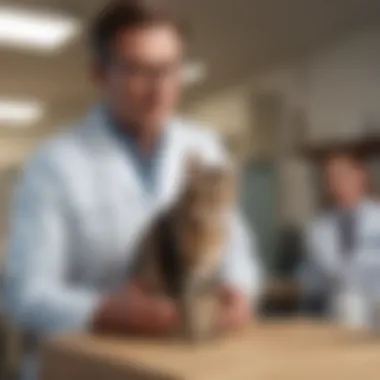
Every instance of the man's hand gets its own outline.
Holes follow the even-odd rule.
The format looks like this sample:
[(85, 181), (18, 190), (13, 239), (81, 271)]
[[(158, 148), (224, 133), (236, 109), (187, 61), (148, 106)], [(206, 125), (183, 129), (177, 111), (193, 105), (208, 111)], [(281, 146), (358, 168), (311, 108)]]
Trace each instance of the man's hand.
[(225, 286), (220, 289), (220, 313), (219, 326), (222, 331), (227, 331), (242, 328), (248, 324), (251, 320), (252, 311), (251, 310), (251, 306), (248, 297), (240, 291), (229, 286)]
[(124, 291), (106, 298), (101, 305), (96, 314), (94, 320), (94, 329), (97, 331), (107, 331), (125, 333), (148, 335), (162, 335), (167, 334), (173, 331), (178, 327), (179, 319), (177, 311), (175, 307), (171, 301), (165, 298), (152, 297), (141, 287), (137, 285), (130, 285)]

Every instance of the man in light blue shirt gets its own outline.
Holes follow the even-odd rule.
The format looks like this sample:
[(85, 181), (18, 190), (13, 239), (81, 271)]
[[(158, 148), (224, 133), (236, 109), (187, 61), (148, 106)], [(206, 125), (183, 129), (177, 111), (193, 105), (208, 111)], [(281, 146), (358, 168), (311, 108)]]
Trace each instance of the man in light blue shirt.
[[(34, 355), (34, 342), (57, 333), (90, 330), (122, 333), (165, 334), (176, 328), (181, 321), (178, 311), (170, 299), (152, 299), (139, 285), (131, 282), (131, 269), (136, 245), (149, 224), (160, 211), (174, 202), (180, 190), (187, 156), (195, 153), (206, 163), (226, 163), (226, 157), (217, 135), (172, 116), (180, 91), (181, 69), (185, 40), (181, 27), (166, 9), (150, 6), (139, 0), (131, 0), (109, 5), (96, 20), (91, 32), (94, 61), (94, 76), (101, 93), (101, 103), (68, 130), (40, 148), (27, 164), (16, 193), (6, 274), (6, 290), (7, 308), (13, 322), (20, 326), (33, 343), (30, 352)], [(249, 321), (252, 304), (258, 297), (262, 281), (253, 237), (249, 235), (238, 212), (232, 212), (221, 271), (222, 285), (220, 290), (221, 310), (219, 324), (222, 329), (240, 328)], [(27, 366), (25, 376), (37, 376), (31, 365)]]

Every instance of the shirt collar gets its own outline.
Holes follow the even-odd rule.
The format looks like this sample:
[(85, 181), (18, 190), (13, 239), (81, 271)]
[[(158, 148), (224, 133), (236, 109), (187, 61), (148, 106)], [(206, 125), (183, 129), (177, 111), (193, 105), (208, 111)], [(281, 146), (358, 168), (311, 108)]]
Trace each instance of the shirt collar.
[(141, 150), (133, 133), (129, 132), (126, 128), (123, 128), (117, 120), (113, 116), (108, 108), (104, 105), (103, 110), (108, 126), (112, 134), (118, 141), (125, 148), (136, 158), (141, 162), (149, 162), (154, 159), (155, 159), (162, 147), (165, 135), (165, 129), (159, 136), (151, 153), (147, 155), (142, 153)]
[(371, 206), (373, 201), (368, 197), (363, 197), (363, 199), (359, 201), (356, 205), (356, 206), (351, 209), (345, 209), (337, 207), (335, 209), (338, 215), (356, 214), (361, 212), (369, 206)]

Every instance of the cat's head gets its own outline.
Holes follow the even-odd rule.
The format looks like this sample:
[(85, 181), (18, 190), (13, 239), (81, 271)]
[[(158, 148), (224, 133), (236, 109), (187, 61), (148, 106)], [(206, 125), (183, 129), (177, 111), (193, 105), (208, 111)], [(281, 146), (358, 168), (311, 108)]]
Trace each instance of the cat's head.
[(188, 211), (192, 213), (194, 217), (206, 217), (210, 218), (223, 216), (230, 210), (235, 200), (236, 186), (236, 180), (234, 171), (230, 166), (210, 165), (204, 163), (197, 157), (192, 157), (188, 159), (187, 170), (187, 176), (184, 200), (187, 204)]
[(212, 272), (219, 266), (221, 249), (225, 241), (228, 222), (228, 216), (235, 202), (235, 196), (236, 180), (234, 171), (231, 167), (210, 165), (204, 163), (196, 157), (192, 157), (188, 162), (187, 169), (187, 178), (183, 195), (179, 203), (179, 212), (178, 227), (186, 249), (188, 268), (192, 268), (192, 274), (203, 277)]

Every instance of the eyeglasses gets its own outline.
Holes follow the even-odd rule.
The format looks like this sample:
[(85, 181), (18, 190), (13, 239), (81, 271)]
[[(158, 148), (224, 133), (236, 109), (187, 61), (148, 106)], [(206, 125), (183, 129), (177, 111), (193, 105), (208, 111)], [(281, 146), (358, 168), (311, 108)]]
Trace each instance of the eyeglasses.
[(116, 69), (127, 79), (138, 81), (147, 82), (151, 82), (159, 80), (170, 80), (175, 79), (179, 77), (181, 72), (181, 63), (177, 62), (173, 62), (156, 65), (143, 64), (130, 61), (123, 60), (119, 60), (114, 62)]

